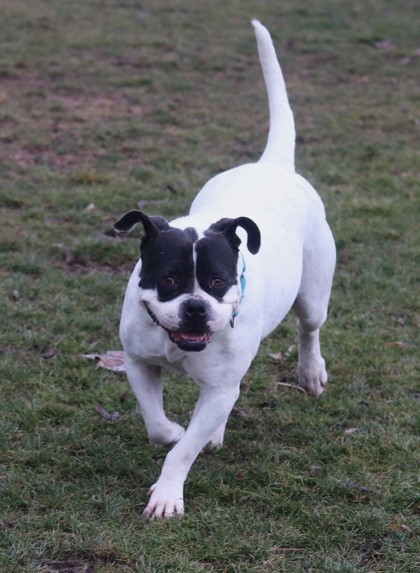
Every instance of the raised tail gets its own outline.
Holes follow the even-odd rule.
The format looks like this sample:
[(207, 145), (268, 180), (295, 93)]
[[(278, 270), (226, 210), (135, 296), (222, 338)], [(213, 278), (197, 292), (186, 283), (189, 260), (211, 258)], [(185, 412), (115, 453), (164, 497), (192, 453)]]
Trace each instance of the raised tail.
[(293, 114), (289, 104), (285, 83), (270, 34), (266, 28), (257, 20), (252, 20), (256, 36), (260, 61), (262, 68), (268, 98), (270, 121), (269, 133), (266, 147), (259, 162), (272, 162), (294, 171), (295, 155), (295, 127)]

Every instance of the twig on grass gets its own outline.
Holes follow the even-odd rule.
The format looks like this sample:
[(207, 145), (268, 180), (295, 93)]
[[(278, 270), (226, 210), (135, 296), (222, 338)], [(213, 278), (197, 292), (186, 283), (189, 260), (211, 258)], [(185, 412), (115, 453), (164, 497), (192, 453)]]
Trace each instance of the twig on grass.
[(293, 388), (305, 394), (307, 394), (306, 390), (302, 387), (295, 384), (286, 383), (282, 382), (277, 382), (277, 386), (278, 385), (286, 387)]

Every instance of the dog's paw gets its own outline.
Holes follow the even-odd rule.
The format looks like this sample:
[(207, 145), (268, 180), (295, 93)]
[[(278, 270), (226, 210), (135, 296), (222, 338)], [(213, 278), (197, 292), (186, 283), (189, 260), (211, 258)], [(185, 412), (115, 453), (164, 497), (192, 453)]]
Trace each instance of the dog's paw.
[(321, 358), (319, 361), (313, 362), (304, 366), (298, 366), (298, 375), (299, 385), (305, 389), (310, 394), (316, 397), (321, 396), (325, 389), (328, 381), (328, 375), (325, 366), (325, 361)]
[(163, 445), (168, 446), (172, 445), (178, 442), (183, 436), (185, 432), (185, 428), (174, 422), (170, 422), (168, 419), (168, 423), (164, 427), (160, 426), (155, 428), (149, 431), (148, 435), (150, 440), (155, 443)]
[(146, 518), (150, 520), (160, 519), (182, 515), (184, 514), (183, 487), (173, 483), (165, 482), (160, 479), (149, 489), (150, 498), (149, 502), (143, 513)]

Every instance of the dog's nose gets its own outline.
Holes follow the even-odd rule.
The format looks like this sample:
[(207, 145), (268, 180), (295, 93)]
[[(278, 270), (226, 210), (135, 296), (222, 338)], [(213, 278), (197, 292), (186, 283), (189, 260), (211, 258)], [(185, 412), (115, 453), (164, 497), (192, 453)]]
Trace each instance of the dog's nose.
[(204, 318), (207, 314), (207, 306), (205, 301), (195, 298), (189, 298), (185, 303), (184, 309), (185, 313), (188, 318)]

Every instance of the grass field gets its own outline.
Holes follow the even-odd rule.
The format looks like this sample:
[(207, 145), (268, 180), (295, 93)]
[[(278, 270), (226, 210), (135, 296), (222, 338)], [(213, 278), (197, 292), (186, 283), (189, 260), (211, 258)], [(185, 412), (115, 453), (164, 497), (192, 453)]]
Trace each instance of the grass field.
[[(0, 389), (0, 570), (4, 573), (212, 572), (413, 573), (418, 565), (418, 443), (415, 430), (419, 395), (419, 143), (419, 6), (414, 0), (368, 0), (363, 3), (327, 0), (238, 1), (132, 0), (0, 0), (0, 289), (1, 334)], [(139, 234), (121, 241), (111, 233), (114, 219), (140, 203), (148, 213), (172, 217), (186, 212), (193, 195), (210, 176), (226, 168), (259, 158), (268, 131), (266, 101), (250, 18), (257, 17), (271, 29), (284, 70), (298, 130), (297, 167), (321, 193), (336, 240), (339, 256), (329, 320), (322, 333), (323, 352), (329, 367), (330, 385), (318, 402), (283, 383), (294, 384), (297, 357), (294, 320), (291, 316), (263, 345), (242, 386), (242, 394), (231, 417), (223, 450), (199, 456), (186, 485), (186, 516), (149, 524), (142, 516), (148, 488), (157, 477), (166, 451), (149, 443), (124, 376), (99, 368), (79, 355), (120, 349), (117, 326), (126, 282), (138, 253)], [(167, 408), (171, 416), (185, 424), (197, 394), (191, 381), (171, 375), (167, 380)], [(120, 416), (112, 422), (98, 412), (98, 405)]]

